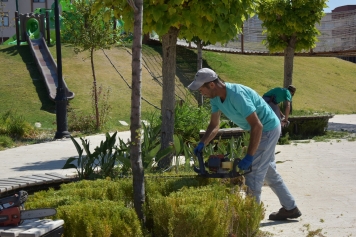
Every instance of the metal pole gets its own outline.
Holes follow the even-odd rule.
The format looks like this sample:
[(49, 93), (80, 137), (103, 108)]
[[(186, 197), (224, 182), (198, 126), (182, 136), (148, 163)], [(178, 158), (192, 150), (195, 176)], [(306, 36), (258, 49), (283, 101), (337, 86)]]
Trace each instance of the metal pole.
[(60, 35), (60, 31), (59, 14), (58, 0), (55, 0), (55, 23), (56, 41), (57, 63), (57, 80), (58, 82), (57, 87), (57, 91), (55, 99), (56, 107), (56, 113), (57, 131), (54, 138), (56, 139), (60, 139), (64, 137), (69, 137), (70, 133), (67, 130), (67, 98), (63, 80), (62, 71), (62, 63)]
[(18, 0), (16, 0), (16, 11), (18, 12), (19, 11), (18, 8)]

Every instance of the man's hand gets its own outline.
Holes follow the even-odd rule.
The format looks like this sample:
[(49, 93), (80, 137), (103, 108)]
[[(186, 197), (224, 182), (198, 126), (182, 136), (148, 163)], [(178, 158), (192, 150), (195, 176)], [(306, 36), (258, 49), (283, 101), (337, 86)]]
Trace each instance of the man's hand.
[(287, 120), (283, 120), (281, 123), (282, 127), (286, 128), (287, 127), (289, 126), (290, 122)]
[(246, 156), (239, 162), (238, 167), (242, 170), (248, 170), (248, 169), (252, 164), (253, 158), (254, 157), (248, 154), (246, 154)]
[(202, 152), (203, 149), (205, 144), (203, 142), (199, 142), (199, 143), (195, 149), (194, 147), (194, 154), (196, 155), (201, 152)]

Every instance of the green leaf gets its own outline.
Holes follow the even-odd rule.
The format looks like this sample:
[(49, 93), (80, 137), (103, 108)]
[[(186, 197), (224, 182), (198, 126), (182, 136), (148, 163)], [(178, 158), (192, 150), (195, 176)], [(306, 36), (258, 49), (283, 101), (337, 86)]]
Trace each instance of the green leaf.
[(144, 158), (146, 159), (151, 159), (156, 156), (159, 151), (161, 147), (161, 144), (158, 144), (158, 145), (148, 152), (147, 157)]
[(182, 145), (182, 141), (181, 137), (175, 134), (173, 138), (173, 141), (175, 153), (177, 155), (179, 155), (182, 151), (183, 146)]
[(62, 169), (66, 169), (75, 168), (76, 170), (77, 166), (73, 164), (65, 164), (62, 168)]
[(75, 146), (79, 156), (80, 158), (82, 156), (83, 150), (75, 139), (71, 136), (70, 137)]
[(168, 11), (170, 15), (174, 15), (176, 13), (176, 9), (174, 8), (169, 8), (169, 10)]
[(174, 151), (172, 150), (174, 150), (172, 146), (170, 146), (166, 148), (162, 150), (160, 150), (156, 155), (156, 159), (155, 157), (156, 162), (157, 162), (168, 155)]
[(71, 157), (69, 158), (68, 158), (65, 164), (62, 168), (62, 169), (77, 168), (77, 166), (71, 163), (74, 161), (79, 159), (75, 157)]
[(131, 163), (129, 159), (123, 156), (117, 156), (117, 160), (121, 162), (124, 166), (131, 167)]

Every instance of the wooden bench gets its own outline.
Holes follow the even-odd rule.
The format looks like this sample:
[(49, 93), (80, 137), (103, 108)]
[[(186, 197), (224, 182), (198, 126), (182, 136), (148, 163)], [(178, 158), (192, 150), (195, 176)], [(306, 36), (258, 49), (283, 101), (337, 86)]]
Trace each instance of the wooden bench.
[[(219, 129), (219, 130), (217, 134), (212, 141), (214, 140), (223, 139), (231, 139), (232, 137), (236, 138), (242, 136), (246, 131), (238, 127), (234, 128), (229, 128)], [(199, 135), (201, 139), (205, 134), (206, 131), (201, 129)]]
[(63, 230), (64, 221), (60, 219), (59, 220), (43, 219), (41, 220), (37, 219), (31, 220), (26, 220), (21, 224), (17, 226), (12, 226), (0, 227), (0, 237), (62, 237), (64, 228)]

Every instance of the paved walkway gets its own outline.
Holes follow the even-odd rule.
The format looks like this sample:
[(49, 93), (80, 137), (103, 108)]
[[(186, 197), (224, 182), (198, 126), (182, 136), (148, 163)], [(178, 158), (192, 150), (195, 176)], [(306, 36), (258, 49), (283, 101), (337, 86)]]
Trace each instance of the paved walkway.
[[(281, 206), (277, 198), (268, 186), (263, 187), (262, 198), (266, 208), (266, 214), (264, 219), (261, 224), (261, 230), (270, 232), (277, 236), (285, 237), (296, 236), (308, 236), (308, 234), (319, 229), (322, 235), (314, 235), (318, 236), (337, 237), (356, 236), (356, 141), (335, 140), (327, 142), (294, 143), (290, 145), (277, 146), (275, 151), (281, 151), (276, 156), (277, 168), (293, 196), (295, 197), (297, 204), (303, 215), (296, 220), (287, 221), (271, 221), (267, 220), (270, 213), (278, 210)], [(356, 133), (356, 115), (341, 116), (337, 115), (334, 118), (330, 119), (328, 129), (343, 131), (346, 130)]]
[[(285, 222), (267, 220), (269, 214), (279, 209), (280, 205), (276, 197), (269, 187), (263, 187), (262, 200), (265, 204), (266, 210), (266, 217), (261, 223), (261, 230), (270, 232), (277, 236), (285, 237), (294, 236), (307, 236), (309, 232), (320, 229), (322, 236), (335, 237), (356, 236), (356, 142), (341, 140), (337, 140), (325, 142), (296, 143), (289, 145), (277, 146), (275, 151), (281, 151), (276, 157), (278, 169), (291, 192), (296, 199), (298, 206), (303, 214), (301, 218)], [(47, 172), (56, 172), (63, 175), (75, 175), (75, 169), (62, 170), (61, 168), (69, 157), (78, 155), (70, 138), (51, 142), (26, 146), (0, 151), (0, 158), (1, 164), (0, 179), (5, 178), (37, 174), (43, 174)], [(329, 121), (329, 129), (336, 130), (346, 130), (356, 133), (356, 115), (337, 115)], [(99, 145), (100, 141), (105, 140), (105, 135), (95, 135), (86, 137), (91, 143), (92, 148)], [(130, 136), (130, 132), (122, 132), (117, 135), (126, 141)]]
[[(24, 176), (56, 172), (65, 176), (68, 175), (72, 176), (77, 173), (75, 169), (61, 169), (64, 165), (69, 157), (78, 156), (78, 153), (71, 139), (69, 138), (63, 139), (45, 143), (23, 146), (2, 151), (0, 151), (0, 160), (1, 164), (0, 179), (18, 176)], [(105, 140), (105, 135), (101, 134), (99, 135), (95, 135), (84, 137), (90, 141), (90, 148), (93, 149), (100, 144), (100, 142)], [(126, 141), (130, 138), (130, 132), (120, 132), (117, 136)], [(77, 142), (81, 145), (80, 139), (76, 138)]]

